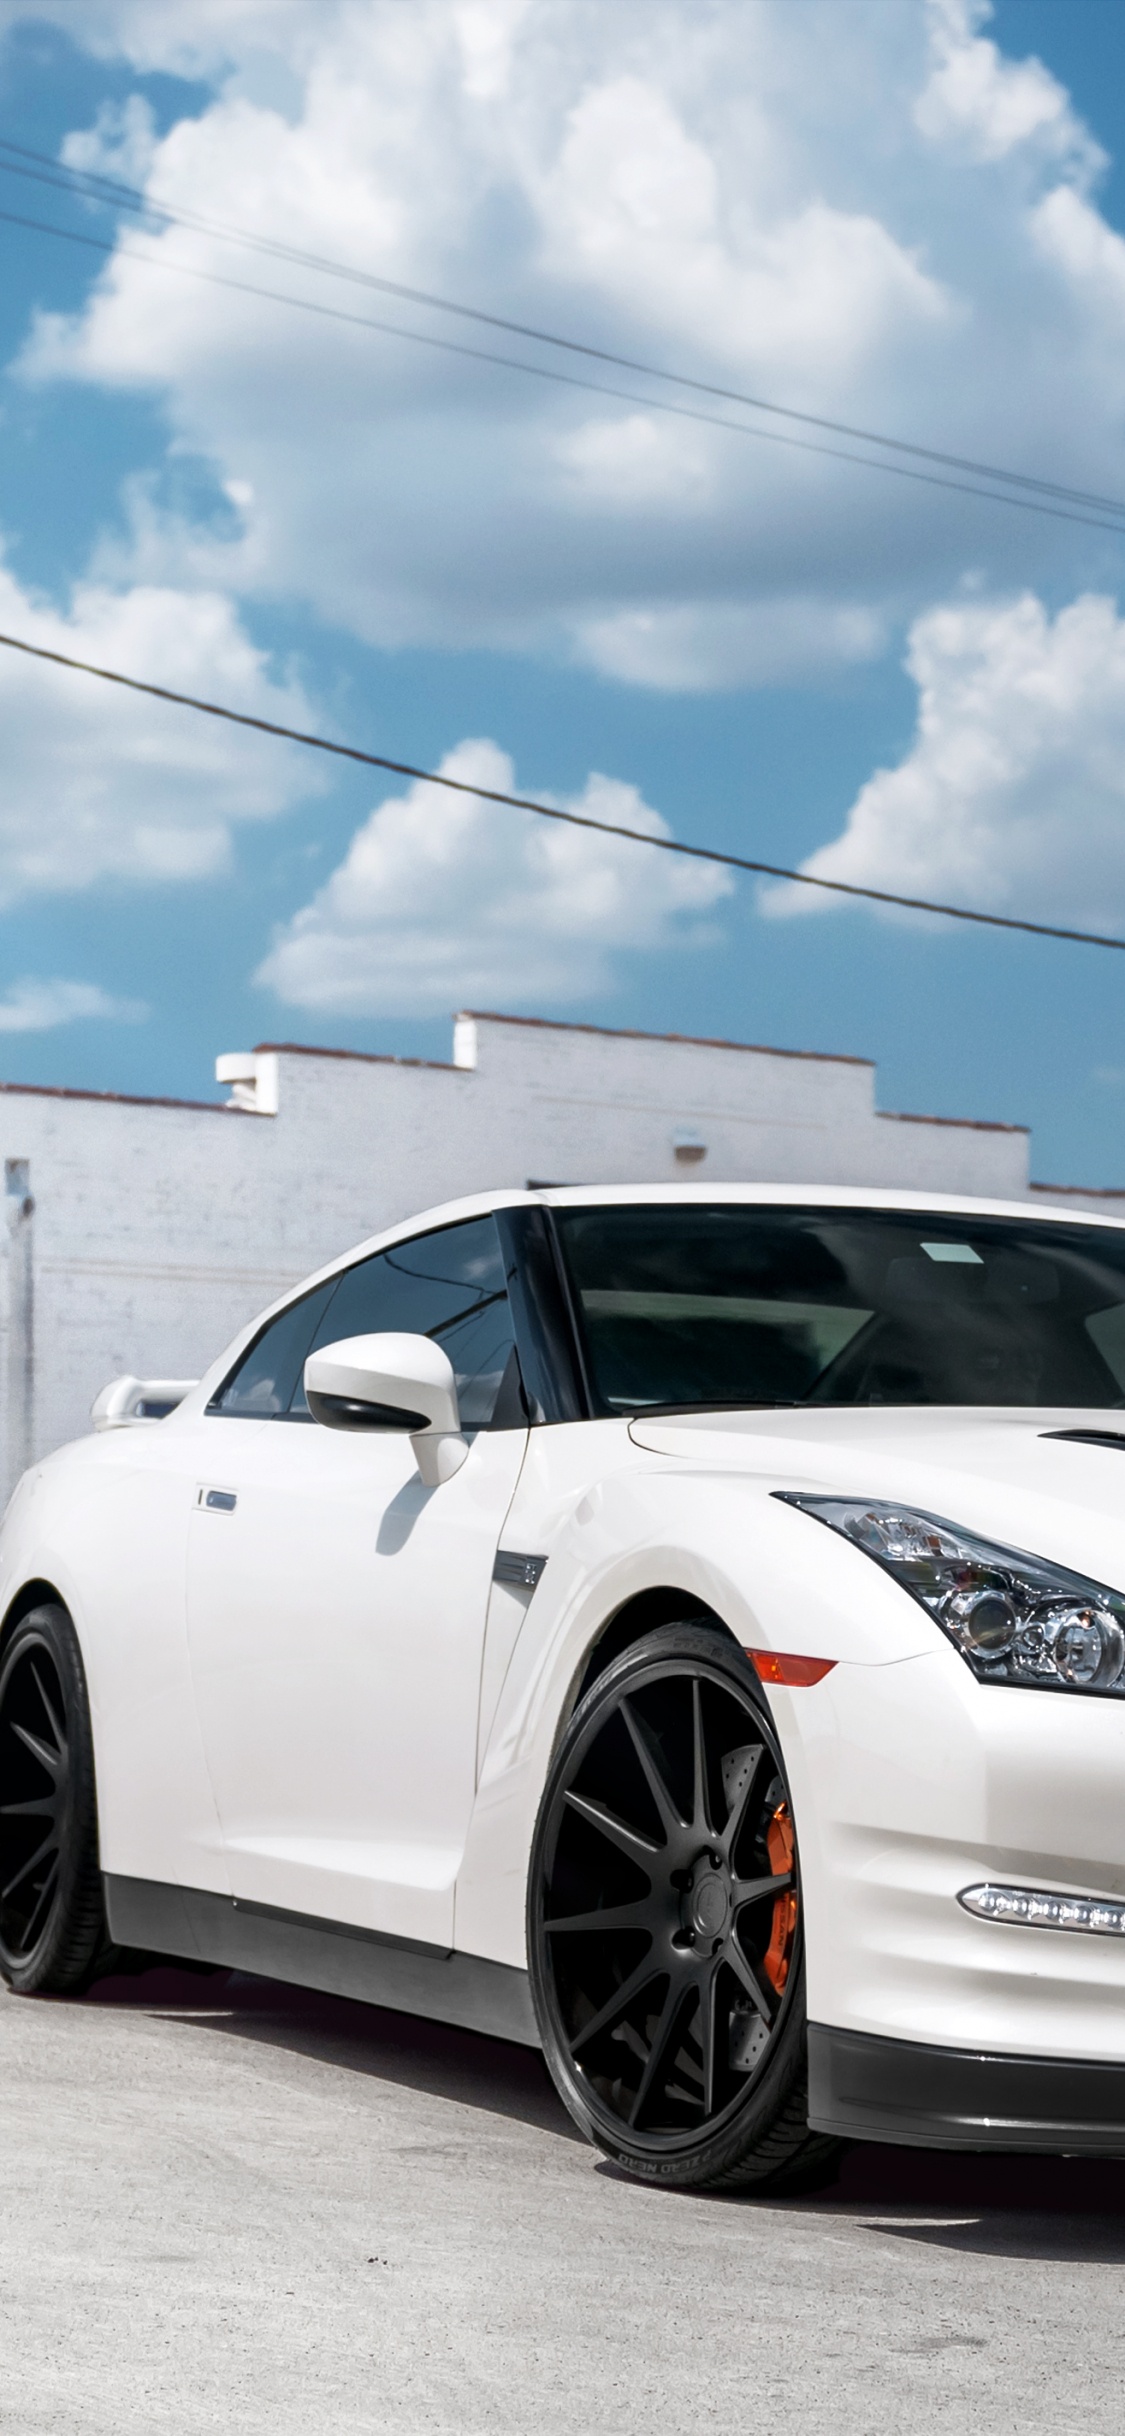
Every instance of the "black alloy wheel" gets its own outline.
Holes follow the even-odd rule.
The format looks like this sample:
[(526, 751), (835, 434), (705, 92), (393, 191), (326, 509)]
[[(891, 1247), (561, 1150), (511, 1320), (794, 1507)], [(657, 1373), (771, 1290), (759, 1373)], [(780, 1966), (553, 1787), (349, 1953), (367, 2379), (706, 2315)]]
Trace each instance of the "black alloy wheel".
[(809, 2131), (800, 1878), (795, 1828), (781, 1750), (756, 1678), (730, 1636), (704, 1622), (661, 1627), (600, 1675), (570, 1721), (548, 1779), (533, 1848), (529, 1890), (529, 1960), (545, 2055), (564, 2102), (587, 2136), (632, 2174), (672, 2184), (791, 2189), (828, 2178), (840, 2144)]
[(74, 1627), (62, 1607), (44, 1605), (19, 1620), (0, 1655), (0, 1973), (18, 1992), (75, 1990), (88, 1982), (107, 1943), (98, 1849), (93, 1749), (84, 1671)]

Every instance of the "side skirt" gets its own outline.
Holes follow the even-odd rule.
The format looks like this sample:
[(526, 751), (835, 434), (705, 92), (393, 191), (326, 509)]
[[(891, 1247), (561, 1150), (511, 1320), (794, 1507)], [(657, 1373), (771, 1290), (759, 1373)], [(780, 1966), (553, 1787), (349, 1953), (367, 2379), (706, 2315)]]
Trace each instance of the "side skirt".
[(201, 1890), (107, 1874), (103, 1880), (110, 1937), (122, 1946), (219, 1965), (375, 2005), (438, 2020), (528, 2046), (540, 2046), (527, 1972), (487, 1959), (403, 1940)]

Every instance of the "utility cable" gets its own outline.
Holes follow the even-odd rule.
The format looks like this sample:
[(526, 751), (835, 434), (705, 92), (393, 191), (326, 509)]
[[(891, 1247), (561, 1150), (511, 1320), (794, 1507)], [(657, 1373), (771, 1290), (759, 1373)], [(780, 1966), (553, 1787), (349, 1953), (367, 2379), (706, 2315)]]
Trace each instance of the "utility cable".
[(681, 857), (808, 886), (839, 895), (905, 908), (956, 920), (1068, 942), (1125, 951), (1125, 938), (1035, 922), (831, 879), (717, 849), (687, 843), (459, 779), (282, 724), (100, 666), (8, 634), (0, 633), (0, 645), (35, 659), (92, 676), (135, 692), (358, 764), (488, 802), (525, 811), (571, 827), (620, 838)]
[(105, 255), (134, 260), (217, 287), (297, 309), (331, 321), (395, 337), (468, 360), (512, 370), (549, 383), (627, 403), (749, 438), (1019, 509), (1094, 529), (1125, 535), (1125, 522), (1087, 514), (1040, 498), (1000, 491), (909, 465), (885, 461), (779, 431), (765, 430), (668, 399), (653, 397), (563, 371), (554, 366), (531, 363), (430, 333), (415, 330), (313, 300), (263, 288), (259, 285), (122, 244), (0, 209), (0, 222), (56, 237)]
[[(159, 224), (202, 234), (435, 310), (713, 398), (977, 477), (1114, 516), (1125, 516), (1125, 501), (915, 443), (769, 400), (474, 307), (194, 213), (173, 209), (129, 186), (91, 172), (75, 171), (9, 139), (0, 138), (0, 160), (0, 169)], [(14, 223), (82, 241), (81, 234), (0, 213)], [(395, 326), (369, 324), (403, 337), (425, 337)], [(508, 358), (487, 358), (527, 372), (544, 368), (512, 364)], [(303, 300), (278, 297), (273, 291), (248, 290), (302, 304)], [(876, 459), (845, 460), (871, 464)]]

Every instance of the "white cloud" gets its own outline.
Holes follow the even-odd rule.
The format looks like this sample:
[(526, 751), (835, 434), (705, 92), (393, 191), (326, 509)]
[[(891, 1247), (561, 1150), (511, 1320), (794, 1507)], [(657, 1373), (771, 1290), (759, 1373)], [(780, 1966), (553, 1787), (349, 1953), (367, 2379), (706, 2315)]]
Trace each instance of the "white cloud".
[(611, 417), (595, 416), (559, 436), (556, 451), (558, 463), (573, 486), (575, 500), (627, 513), (630, 507), (645, 515), (655, 507), (692, 514), (702, 497), (709, 499), (714, 489), (714, 472), (708, 447), (686, 424), (663, 423), (652, 413), (634, 413)]
[(103, 103), (92, 128), (71, 132), (63, 141), (60, 157), (69, 168), (137, 186), (141, 185), (151, 169), (156, 147), (156, 125), (151, 103), (140, 93), (132, 93), (119, 103)]
[[(327, 1014), (430, 1013), (481, 1000), (504, 1007), (576, 1002), (605, 989), (613, 979), (611, 962), (621, 951), (700, 946), (717, 935), (708, 917), (734, 886), (728, 873), (418, 782), (371, 813), (326, 885), (280, 934), (255, 978), (289, 1003)], [(665, 837), (666, 824), (627, 783), (592, 773), (578, 798), (546, 798), (589, 815)], [(504, 792), (516, 792), (511, 758), (489, 739), (460, 743), (440, 764), (442, 773)]]
[(30, 18), (52, 22), (94, 55), (111, 58), (126, 56), (139, 71), (208, 77), (248, 60), (254, 63), (289, 52), (296, 62), (308, 57), (313, 45), (314, 18), (321, 29), (356, 6), (354, 0), (317, 0), (314, 13), (306, 0), (181, 0), (181, 5), (169, 5), (169, 0), (82, 0), (79, 24), (75, 0), (0, 0), (0, 29), (26, 24)]
[[(924, 323), (944, 317), (942, 291), (878, 218), (808, 198), (793, 207), (762, 211), (752, 169), (739, 194), (715, 148), (688, 131), (678, 95), (635, 73), (593, 81), (568, 111), (557, 157), (542, 181), (538, 195), (548, 265), (573, 281), (576, 270), (620, 310), (635, 316), (639, 303), (651, 319), (693, 345), (766, 364), (783, 367), (790, 377), (812, 374), (828, 359), (838, 380), (873, 350), (895, 322)], [(732, 226), (731, 207), (754, 199), (760, 206)]]
[(885, 624), (877, 611), (861, 603), (838, 603), (811, 596), (792, 598), (780, 594), (768, 603), (689, 602), (670, 608), (627, 607), (602, 618), (579, 623), (575, 636), (575, 655), (600, 671), (636, 685), (681, 692), (704, 692), (720, 686), (783, 684), (877, 658), (885, 642)]
[(67, 980), (26, 978), (13, 983), (0, 999), (0, 1034), (38, 1032), (80, 1021), (95, 1020), (134, 1023), (146, 1020), (149, 1010), (142, 1002), (112, 996), (98, 985)]
[(1120, 397), (1122, 312), (1125, 307), (1125, 241), (1075, 189), (1062, 184), (1045, 195), (1032, 216), (1032, 233), (1045, 259), (1057, 265), (1065, 275), (1076, 304), (1084, 306), (1092, 324), (1091, 337), (1096, 335), (1100, 321), (1110, 341), (1115, 394)]
[[(1084, 594), (1052, 618), (1037, 597), (1000, 602), (967, 600), (931, 610), (913, 626), (907, 664), (920, 692), (913, 746), (896, 768), (877, 771), (859, 792), (840, 837), (808, 858), (802, 868), (816, 875), (1086, 929), (1120, 932), (1125, 925), (1125, 624), (1111, 599)], [(791, 885), (769, 890), (762, 901), (776, 913), (811, 913), (834, 903), (818, 892)]]
[(1105, 156), (1072, 110), (1066, 90), (1036, 57), (1014, 62), (1003, 57), (996, 44), (976, 31), (991, 13), (986, 0), (929, 0), (933, 57), (932, 72), (916, 106), (915, 119), (925, 136), (962, 143), (974, 159), (983, 162), (998, 161), (1028, 144), (1088, 175), (1103, 165)]
[[(222, 869), (228, 859), (233, 824), (275, 816), (322, 786), (322, 773), (297, 749), (0, 648), (0, 718), (5, 738), (0, 791), (0, 905), (34, 891), (69, 892), (109, 878), (135, 884), (194, 880)], [(250, 644), (229, 602), (212, 592), (138, 586), (122, 593), (91, 585), (77, 587), (66, 615), (23, 590), (0, 562), (0, 630), (45, 647), (287, 724), (310, 727), (313, 717), (300, 685), (272, 679), (265, 654)]]
[[(968, 0), (887, 9), (884, 0), (613, 0), (255, 0), (84, 0), (81, 39), (147, 67), (189, 65), (216, 78), (215, 98), (156, 142), (147, 176), (153, 194), (271, 238), (801, 408), (1108, 491), (1117, 481), (1125, 360), (1115, 319), (1120, 244), (1089, 195), (1099, 156), (1059, 83), (1036, 61), (1005, 59)], [(476, 646), (577, 658), (621, 680), (664, 687), (751, 684), (843, 667), (977, 566), (995, 590), (1106, 581), (1098, 536), (665, 415), (631, 397), (608, 401), (303, 315), (119, 254), (77, 317), (42, 317), (23, 356), (24, 376), (146, 391), (164, 402), (173, 447), (204, 458), (242, 518), (234, 539), (163, 506), (158, 475), (130, 486), (130, 528), (99, 564), (115, 582), (219, 587), (244, 600), (285, 600), (377, 645)], [(178, 230), (142, 241), (161, 261), (281, 289), (633, 388), (637, 382)], [(131, 104), (83, 137), (89, 158), (145, 154), (148, 125)], [(38, 0), (37, 14), (74, 27), (70, 0)], [(778, 621), (789, 639), (773, 655), (761, 642)]]

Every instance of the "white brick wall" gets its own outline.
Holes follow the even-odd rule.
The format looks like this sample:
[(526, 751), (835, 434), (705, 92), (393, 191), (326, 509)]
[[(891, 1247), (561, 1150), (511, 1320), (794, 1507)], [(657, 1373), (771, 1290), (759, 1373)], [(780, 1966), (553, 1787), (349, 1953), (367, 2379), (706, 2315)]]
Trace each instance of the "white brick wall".
[[(457, 1020), (454, 1063), (435, 1065), (272, 1046), (245, 1059), (240, 1108), (66, 1094), (0, 1085), (0, 1158), (27, 1162), (35, 1213), (26, 1222), (11, 1191), (4, 1202), (3, 1466), (8, 1481), (19, 1442), (20, 1309), (11, 1227), (31, 1224), (34, 1297), (33, 1448), (40, 1453), (85, 1429), (92, 1396), (114, 1374), (197, 1376), (247, 1318), (302, 1275), (385, 1225), (461, 1193), (544, 1182), (761, 1181), (865, 1184), (1028, 1197), (1028, 1138), (1024, 1130), (891, 1117), (875, 1111), (873, 1066), (863, 1061), (476, 1015)], [(677, 1135), (704, 1147), (696, 1162), (676, 1159)], [(1090, 1207), (1125, 1211), (1125, 1198), (1091, 1195)]]

